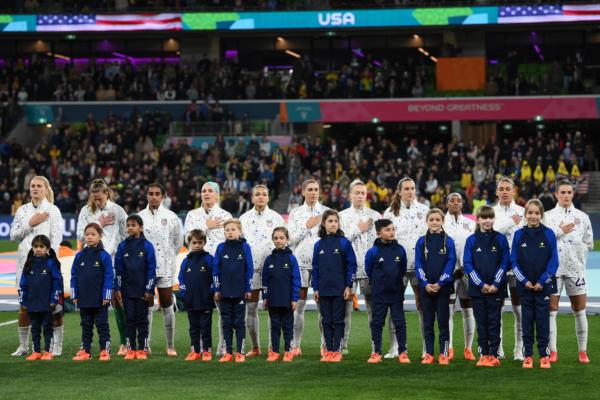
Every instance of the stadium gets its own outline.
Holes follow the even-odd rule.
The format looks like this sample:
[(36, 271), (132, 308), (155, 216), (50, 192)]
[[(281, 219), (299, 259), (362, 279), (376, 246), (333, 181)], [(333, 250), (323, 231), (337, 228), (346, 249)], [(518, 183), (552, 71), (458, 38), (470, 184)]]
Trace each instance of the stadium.
[[(600, 126), (600, 6), (592, 1), (462, 0), (255, 0), (25, 0), (0, 3), (0, 398), (74, 397), (156, 398), (177, 395), (195, 398), (397, 398), (524, 398), (585, 396), (596, 391), (600, 342), (600, 176), (596, 135)], [(490, 251), (478, 256), (486, 233), (491, 233)], [(95, 261), (105, 269), (81, 273)], [(85, 305), (96, 289), (98, 306)]]

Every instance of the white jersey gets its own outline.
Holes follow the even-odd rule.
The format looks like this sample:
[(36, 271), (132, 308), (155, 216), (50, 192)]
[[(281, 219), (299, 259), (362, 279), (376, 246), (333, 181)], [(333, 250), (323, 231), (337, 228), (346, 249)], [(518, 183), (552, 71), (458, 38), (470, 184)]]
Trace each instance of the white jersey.
[(142, 218), (144, 225), (144, 237), (153, 244), (155, 252), (157, 265), (156, 274), (157, 278), (172, 278), (177, 271), (176, 258), (183, 243), (183, 237), (179, 218), (176, 214), (162, 206), (162, 203), (157, 210), (151, 211), (148, 206), (137, 214)]
[(187, 236), (191, 230), (198, 229), (202, 230), (206, 234), (207, 240), (204, 250), (214, 256), (218, 245), (225, 241), (224, 227), (212, 229), (207, 229), (206, 221), (210, 218), (221, 219), (223, 223), (228, 220), (233, 218), (231, 214), (217, 205), (215, 205), (207, 211), (203, 206), (188, 212), (184, 224), (184, 229), (187, 241)]
[(408, 208), (403, 201), (398, 216), (394, 215), (390, 207), (384, 211), (383, 217), (392, 220), (396, 228), (396, 236), (398, 241), (404, 248), (407, 255), (407, 271), (414, 271), (415, 267), (415, 251), (416, 243), (420, 237), (424, 235), (427, 231), (426, 215), (429, 210), (428, 207), (414, 200)]
[(103, 231), (102, 242), (106, 251), (114, 258), (117, 248), (119, 243), (127, 237), (126, 223), (127, 215), (123, 208), (117, 204), (109, 200), (103, 209), (96, 209), (96, 213), (92, 211), (88, 204), (82, 208), (78, 216), (77, 229), (77, 239), (84, 242), (84, 228), (90, 223), (99, 223), (100, 216), (107, 216), (111, 214), (114, 216), (114, 224), (102, 227)]
[[(495, 212), (495, 221), (493, 227), (493, 229), (506, 236), (509, 246), (512, 250), (512, 243), (515, 232), (524, 226), (525, 222), (524, 215), (524, 208), (518, 205), (513, 200), (509, 206), (503, 206), (497, 203), (493, 208)], [(515, 224), (512, 218), (516, 213), (521, 219), (520, 224)]]
[[(53, 204), (44, 199), (37, 207), (30, 202), (19, 207), (15, 215), (11, 225), (10, 236), (11, 240), (19, 242), (17, 253), (17, 268), (23, 268), (29, 252), (32, 247), (32, 241), (35, 236), (40, 235), (45, 235), (50, 239), (51, 247), (56, 253), (58, 258), (60, 244), (63, 239), (63, 230), (64, 224), (60, 210)], [(28, 225), (30, 220), (35, 214), (48, 212), (49, 218), (45, 221), (32, 228)]]
[(463, 266), (463, 256), (465, 244), (468, 237), (475, 232), (476, 226), (475, 222), (461, 214), (456, 217), (447, 212), (444, 221), (443, 230), (454, 240), (456, 253), (456, 267), (461, 270)]
[(288, 226), (290, 237), (290, 245), (299, 264), (300, 269), (308, 270), (312, 270), (312, 258), (314, 249), (314, 245), (319, 239), (318, 235), (320, 224), (316, 225), (310, 229), (306, 228), (306, 223), (309, 218), (315, 216), (322, 215), (328, 208), (317, 202), (314, 207), (309, 207), (306, 203), (292, 210), (288, 219)]
[[(593, 249), (593, 232), (591, 223), (588, 215), (582, 211), (577, 209), (572, 204), (570, 208), (565, 208), (557, 204), (555, 208), (549, 211), (544, 214), (544, 225), (553, 230), (556, 236), (559, 259), (559, 267), (556, 275), (570, 277), (584, 277), (587, 263), (588, 252)], [(566, 234), (558, 227), (562, 223), (566, 224), (575, 223), (575, 229), (571, 232)]]
[(259, 213), (254, 207), (245, 213), (240, 217), (243, 235), (251, 249), (255, 273), (261, 273), (266, 257), (271, 254), (274, 248), (274, 244), (272, 238), (273, 229), (279, 227), (285, 226), (285, 221), (281, 215), (267, 206), (264, 211)]
[[(365, 270), (365, 256), (368, 250), (372, 247), (377, 237), (374, 221), (380, 220), (381, 216), (378, 212), (366, 207), (358, 208), (350, 207), (340, 212), (340, 226), (344, 233), (347, 239), (351, 242), (356, 255), (357, 265), (356, 279), (363, 279), (367, 278)], [(369, 219), (373, 221), (371, 228), (365, 232), (361, 234), (358, 224)]]

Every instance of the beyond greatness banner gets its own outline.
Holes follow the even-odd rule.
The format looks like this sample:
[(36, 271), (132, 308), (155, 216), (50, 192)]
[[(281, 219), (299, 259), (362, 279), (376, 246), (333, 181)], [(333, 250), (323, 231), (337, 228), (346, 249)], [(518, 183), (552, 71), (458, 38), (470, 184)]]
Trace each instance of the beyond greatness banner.
[(251, 30), (307, 29), (342, 29), (481, 25), (512, 24), (527, 24), (600, 21), (600, 4), (568, 5), (547, 4), (545, 5), (522, 5), (475, 7), (444, 7), (359, 10), (288, 11), (266, 12), (216, 12), (113, 14), (0, 14), (0, 32), (67, 32), (71, 33), (95, 31), (142, 31), (205, 30), (212, 31)]

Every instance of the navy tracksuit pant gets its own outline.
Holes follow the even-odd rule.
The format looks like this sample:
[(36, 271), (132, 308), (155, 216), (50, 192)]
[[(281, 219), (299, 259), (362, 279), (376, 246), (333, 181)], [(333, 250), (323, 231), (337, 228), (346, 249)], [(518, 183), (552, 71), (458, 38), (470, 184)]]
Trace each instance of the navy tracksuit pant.
[(221, 319), (224, 338), (226, 345), (227, 353), (232, 354), (233, 352), (233, 334), (235, 329), (237, 351), (242, 354), (245, 336), (245, 301), (241, 298), (222, 298), (219, 307), (221, 315)]
[(202, 351), (210, 352), (212, 347), (212, 309), (206, 310), (188, 310), (189, 332), (191, 343), (191, 345), (196, 353), (200, 353)]
[(80, 308), (80, 323), (82, 330), (82, 347), (86, 352), (90, 353), (93, 336), (93, 329), (95, 323), (99, 338), (99, 346), (100, 350), (107, 350), (107, 345), (110, 341), (110, 332), (108, 320), (108, 305), (105, 306), (92, 308)]
[(271, 335), (272, 351), (279, 354), (281, 333), (283, 330), (284, 342), (284, 351), (286, 352), (290, 351), (293, 332), (294, 312), (288, 307), (269, 307), (268, 311), (271, 324)]
[(435, 327), (436, 316), (437, 318), (439, 333), (439, 340), (440, 354), (448, 355), (449, 339), (449, 294), (439, 294), (435, 295), (421, 295), (421, 304), (423, 317), (426, 352), (431, 355), (434, 355)]
[(328, 351), (338, 352), (341, 348), (341, 342), (344, 336), (345, 322), (345, 305), (346, 303), (343, 296), (319, 296), (319, 308), (322, 318), (323, 333), (327, 350)]
[(28, 312), (29, 318), (30, 318), (32, 339), (34, 352), (41, 352), (41, 334), (43, 330), (45, 344), (44, 351), (48, 352), (53, 338), (53, 324), (52, 311), (48, 311), (46, 312)]
[(403, 306), (403, 301), (392, 303), (373, 303), (372, 320), (370, 325), (372, 340), (373, 353), (382, 354), (382, 333), (388, 309), (390, 310), (391, 320), (395, 329), (396, 338), (398, 343), (398, 352), (400, 354), (406, 351), (406, 324)]
[(538, 350), (541, 357), (545, 357), (549, 356), (549, 351), (548, 347), (549, 341), (549, 327), (550, 297), (548, 294), (520, 294), (522, 309), (522, 331), (525, 357), (529, 357), (533, 356), (534, 332), (537, 337)]
[(501, 341), (500, 336), (502, 311), (505, 299), (488, 296), (475, 296), (471, 298), (472, 300), (473, 309), (477, 327), (479, 353), (483, 356), (498, 356), (498, 349)]
[(145, 350), (147, 346), (148, 328), (149, 324), (148, 315), (148, 308), (147, 304), (143, 298), (123, 298), (126, 317), (126, 330), (128, 346), (131, 350)]

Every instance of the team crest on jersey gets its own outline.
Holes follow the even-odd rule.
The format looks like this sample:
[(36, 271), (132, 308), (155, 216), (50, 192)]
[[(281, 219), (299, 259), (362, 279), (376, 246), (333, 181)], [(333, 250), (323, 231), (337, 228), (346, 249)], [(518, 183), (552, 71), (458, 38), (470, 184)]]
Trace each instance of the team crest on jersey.
[(477, 252), (482, 252), (482, 249), (481, 248), (477, 248), (476, 251)]
[(244, 259), (243, 258), (242, 254), (239, 254), (237, 259), (240, 260)]
[(493, 252), (497, 252), (496, 246), (492, 246), (491, 251)]
[(284, 263), (283, 269), (284, 268), (285, 269), (289, 269), (289, 267), (288, 263)]
[(545, 248), (545, 246), (544, 242), (540, 242), (539, 247), (540, 248)]
[(419, 212), (417, 212), (417, 217), (418, 219), (422, 219), (423, 217), (423, 213)]
[(41, 273), (41, 275), (47, 275), (47, 270), (45, 269), (43, 269)]
[(161, 219), (161, 224), (164, 226), (166, 226), (168, 222), (167, 219)]
[(446, 254), (446, 249), (444, 248), (442, 248), (440, 249), (438, 254)]
[(273, 220), (269, 219), (268, 221), (267, 219), (267, 227), (273, 227)]
[(469, 224), (465, 222), (463, 224), (463, 229), (468, 230), (469, 230)]
[(144, 256), (144, 252), (142, 251), (140, 251), (138, 255), (139, 257), (143, 257)]
[(96, 267), (100, 267), (100, 265), (99, 261), (95, 261), (94, 266)]
[(399, 256), (396, 256), (395, 260), (396, 262), (400, 262), (401, 260)]
[(336, 248), (336, 250), (335, 248), (333, 253), (335, 254), (339, 254), (340, 253), (339, 249)]
[(579, 225), (581, 221), (580, 220), (580, 219), (576, 217), (575, 219), (574, 217), (574, 223), (577, 225)]
[(273, 269), (274, 267), (274, 265), (272, 264), (271, 265), (270, 264), (268, 268), (270, 269)]

